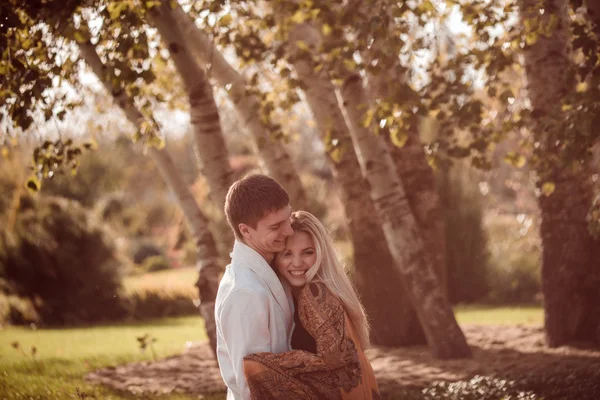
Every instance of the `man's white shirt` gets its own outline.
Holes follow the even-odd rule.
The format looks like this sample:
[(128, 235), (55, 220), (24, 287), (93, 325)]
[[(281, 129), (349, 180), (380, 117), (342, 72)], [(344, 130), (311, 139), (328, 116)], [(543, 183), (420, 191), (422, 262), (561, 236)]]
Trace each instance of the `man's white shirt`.
[(273, 269), (259, 253), (245, 244), (236, 240), (231, 255), (232, 262), (227, 266), (219, 286), (215, 306), (215, 316), (217, 339), (217, 354), (221, 374), (228, 388), (227, 400), (250, 400), (250, 394), (244, 374), (243, 357), (252, 353), (263, 352), (281, 353), (291, 349), (291, 337), (294, 326), (293, 301), (291, 291), (283, 286)]

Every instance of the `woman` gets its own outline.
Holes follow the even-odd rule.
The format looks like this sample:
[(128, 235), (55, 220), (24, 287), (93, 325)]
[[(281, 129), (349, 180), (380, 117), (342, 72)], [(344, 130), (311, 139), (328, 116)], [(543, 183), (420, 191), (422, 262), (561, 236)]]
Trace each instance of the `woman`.
[(364, 310), (335, 252), (331, 238), (320, 221), (308, 212), (299, 211), (292, 214), (292, 227), (295, 233), (286, 240), (286, 248), (275, 256), (274, 266), (284, 284), (291, 286), (294, 295), (298, 317), (292, 340), (294, 350), (283, 353), (255, 353), (244, 358), (244, 370), (253, 399), (379, 399), (379, 391), (371, 366), (363, 353), (369, 342), (369, 330)]

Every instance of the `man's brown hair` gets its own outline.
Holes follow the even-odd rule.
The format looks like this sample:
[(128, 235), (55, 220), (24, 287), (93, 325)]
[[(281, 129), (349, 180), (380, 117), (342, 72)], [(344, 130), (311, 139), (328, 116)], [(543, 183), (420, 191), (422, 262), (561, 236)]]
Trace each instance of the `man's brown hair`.
[(239, 224), (243, 223), (250, 226), (255, 230), (259, 220), (270, 212), (279, 210), (289, 205), (289, 197), (287, 193), (277, 181), (265, 175), (259, 174), (252, 174), (241, 179), (232, 184), (228, 191), (225, 202), (224, 210), (229, 224), (233, 230), (237, 239), (242, 239), (242, 235), (239, 229)]

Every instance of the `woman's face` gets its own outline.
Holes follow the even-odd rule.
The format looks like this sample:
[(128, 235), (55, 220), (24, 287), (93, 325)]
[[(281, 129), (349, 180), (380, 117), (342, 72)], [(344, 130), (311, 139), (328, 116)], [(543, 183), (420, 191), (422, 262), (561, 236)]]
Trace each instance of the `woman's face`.
[(310, 268), (315, 264), (317, 256), (313, 241), (311, 237), (308, 233), (301, 231), (297, 231), (291, 236), (287, 238), (286, 247), (277, 258), (275, 266), (280, 276), (284, 279), (293, 287), (302, 287), (306, 284), (306, 280), (305, 276), (306, 272)]

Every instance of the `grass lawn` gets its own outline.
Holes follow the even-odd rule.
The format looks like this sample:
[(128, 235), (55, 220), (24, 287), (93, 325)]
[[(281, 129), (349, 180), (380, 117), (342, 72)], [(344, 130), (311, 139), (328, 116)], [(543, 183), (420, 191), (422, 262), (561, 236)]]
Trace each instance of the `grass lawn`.
[[(203, 321), (198, 317), (185, 317), (165, 319), (149, 322), (67, 329), (53, 329), (35, 330), (19, 327), (10, 327), (0, 330), (0, 398), (9, 400), (16, 399), (73, 399), (86, 397), (76, 393), (84, 393), (95, 399), (132, 399), (137, 397), (127, 393), (119, 393), (86, 383), (83, 378), (85, 374), (101, 367), (117, 365), (133, 361), (152, 360), (151, 352), (141, 352), (136, 338), (145, 334), (149, 334), (158, 339), (154, 346), (157, 357), (164, 357), (182, 352), (186, 346), (186, 342), (204, 340)], [(167, 400), (189, 399), (190, 397), (178, 395), (143, 397), (146, 399), (163, 399)], [(29, 355), (33, 346), (37, 347), (37, 354), (34, 361)], [(27, 356), (11, 346), (16, 341)]]
[(468, 306), (457, 306), (454, 310), (459, 324), (495, 324), (499, 325), (506, 324), (532, 324), (543, 325), (543, 309), (539, 306), (494, 306), (470, 305)]
[[(176, 400), (191, 399), (192, 397), (180, 395), (148, 396), (137, 397), (130, 393), (121, 393), (87, 383), (83, 378), (89, 372), (102, 367), (117, 365), (135, 361), (152, 360), (152, 353), (148, 351), (141, 353), (136, 338), (148, 334), (158, 339), (154, 346), (157, 357), (164, 357), (182, 352), (188, 342), (205, 340), (202, 319), (196, 316), (88, 327), (37, 330), (21, 327), (7, 327), (0, 330), (0, 399), (13, 400), (19, 399), (36, 400), (49, 399), (56, 400), (84, 398), (103, 399), (121, 399)], [(504, 324), (540, 324), (544, 321), (541, 307), (514, 307), (458, 306), (455, 310), (459, 323)], [(151, 287), (172, 287), (190, 292), (190, 296), (197, 294), (193, 286), (196, 278), (195, 268), (181, 268), (172, 270), (126, 278), (125, 285), (128, 292)], [(35, 360), (30, 356), (32, 345), (36, 348)], [(205, 400), (221, 400), (225, 396), (219, 395)], [(12, 347), (16, 341), (19, 345), (19, 350)]]

